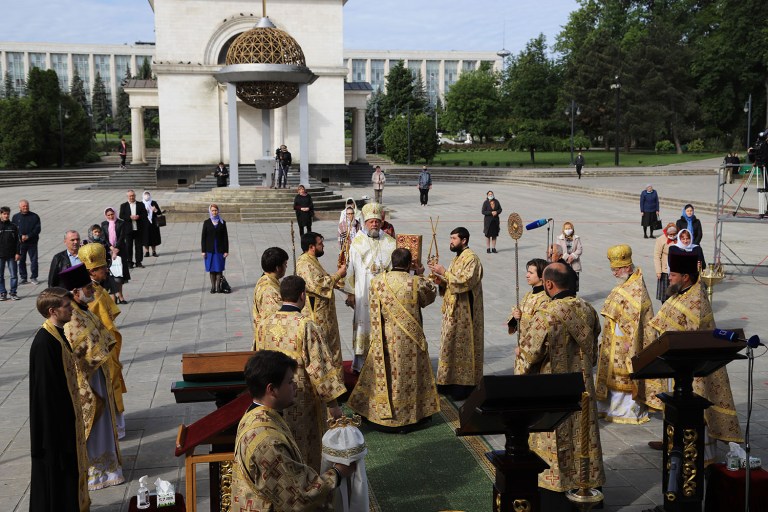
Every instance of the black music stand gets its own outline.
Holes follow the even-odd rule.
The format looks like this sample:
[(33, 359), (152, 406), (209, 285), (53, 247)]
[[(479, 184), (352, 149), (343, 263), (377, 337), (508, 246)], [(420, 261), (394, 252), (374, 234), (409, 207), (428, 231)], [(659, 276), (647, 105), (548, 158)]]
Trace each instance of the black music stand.
[[(712, 330), (698, 331), (666, 332), (631, 359), (634, 370), (630, 377), (634, 379), (674, 378), (674, 394), (664, 393), (657, 395), (665, 405), (663, 440), (662, 488), (664, 500), (663, 512), (700, 512), (702, 508), (704, 485), (704, 410), (713, 404), (693, 391), (693, 377), (704, 377), (723, 367), (733, 360), (747, 358), (737, 353), (746, 347), (746, 343), (725, 341), (713, 337)], [(677, 465), (671, 483), (669, 476)]]
[(506, 438), (505, 449), (485, 453), (496, 469), (492, 511), (497, 512), (512, 512), (518, 510), (541, 512), (538, 488), (538, 474), (549, 467), (539, 456), (530, 451), (528, 443), (529, 433), (552, 431), (571, 414), (580, 410), (581, 395), (585, 389), (581, 372), (568, 374), (507, 376), (485, 376), (460, 409), (460, 426), (455, 433), (459, 436), (504, 434)]

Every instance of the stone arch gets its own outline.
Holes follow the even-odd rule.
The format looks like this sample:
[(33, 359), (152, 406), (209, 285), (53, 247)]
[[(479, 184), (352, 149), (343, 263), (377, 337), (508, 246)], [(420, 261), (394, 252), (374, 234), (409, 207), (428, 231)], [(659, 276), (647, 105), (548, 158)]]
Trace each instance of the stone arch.
[(204, 64), (215, 66), (224, 64), (223, 60), (220, 60), (221, 56), (226, 56), (226, 52), (233, 40), (240, 34), (254, 27), (260, 18), (257, 14), (250, 13), (243, 16), (238, 15), (232, 16), (224, 20), (211, 36), (206, 45), (204, 55)]

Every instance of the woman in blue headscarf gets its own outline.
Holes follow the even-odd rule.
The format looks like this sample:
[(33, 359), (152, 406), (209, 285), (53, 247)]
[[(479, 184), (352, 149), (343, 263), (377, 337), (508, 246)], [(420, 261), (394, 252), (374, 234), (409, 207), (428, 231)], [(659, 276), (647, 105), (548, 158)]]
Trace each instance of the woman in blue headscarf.
[(703, 233), (702, 232), (702, 228), (700, 220), (694, 215), (694, 207), (690, 204), (686, 204), (683, 208), (681, 218), (677, 220), (676, 225), (679, 234), (681, 230), (686, 229), (691, 233), (694, 244), (698, 245), (701, 241)]
[(209, 207), (209, 219), (205, 220), (202, 228), (201, 249), (205, 264), (205, 270), (210, 273), (211, 287), (210, 293), (224, 292), (222, 285), (222, 278), (225, 267), (225, 260), (228, 255), (228, 236), (226, 223), (220, 218), (218, 206), (212, 203)]

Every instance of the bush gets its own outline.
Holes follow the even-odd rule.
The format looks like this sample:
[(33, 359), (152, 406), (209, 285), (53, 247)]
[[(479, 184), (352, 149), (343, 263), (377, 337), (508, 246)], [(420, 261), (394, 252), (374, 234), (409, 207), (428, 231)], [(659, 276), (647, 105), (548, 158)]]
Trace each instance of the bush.
[(687, 147), (687, 151), (696, 153), (700, 153), (704, 151), (705, 147), (703, 139), (696, 139), (689, 142)]
[(488, 162), (484, 160), (480, 162), (480, 165), (483, 166), (487, 166), (488, 164)]
[(471, 160), (468, 161), (468, 166), (473, 166), (474, 164), (475, 163)]
[(670, 152), (674, 150), (675, 148), (674, 144), (668, 140), (661, 140), (656, 143), (655, 148), (655, 153), (661, 153)]
[(494, 163), (495, 168), (496, 167), (499, 167), (500, 165), (500, 161), (499, 163), (498, 161)]
[(160, 148), (160, 141), (157, 139), (153, 139), (147, 138), (145, 141), (145, 147), (148, 148)]
[(100, 156), (97, 152), (93, 151), (89, 151), (84, 157), (84, 162), (87, 163), (93, 163), (102, 161)]
[(459, 166), (460, 164), (460, 162), (459, 161), (455, 161), (454, 164), (454, 166)]

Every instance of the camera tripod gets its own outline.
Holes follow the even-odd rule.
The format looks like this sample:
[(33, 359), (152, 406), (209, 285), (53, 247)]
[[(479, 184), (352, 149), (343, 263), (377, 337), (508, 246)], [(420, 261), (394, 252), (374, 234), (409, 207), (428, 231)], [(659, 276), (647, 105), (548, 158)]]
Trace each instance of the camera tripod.
[[(767, 199), (768, 191), (767, 192), (768, 186), (765, 165), (758, 165), (756, 164), (752, 166), (749, 174), (744, 182), (744, 184), (741, 196), (732, 215), (736, 216), (743, 200), (753, 179), (755, 180), (755, 185), (757, 186), (758, 202), (758, 213), (760, 218), (763, 218), (768, 212), (768, 203)], [(762, 188), (761, 185), (761, 174), (762, 176)]]

